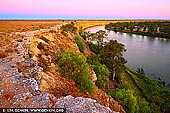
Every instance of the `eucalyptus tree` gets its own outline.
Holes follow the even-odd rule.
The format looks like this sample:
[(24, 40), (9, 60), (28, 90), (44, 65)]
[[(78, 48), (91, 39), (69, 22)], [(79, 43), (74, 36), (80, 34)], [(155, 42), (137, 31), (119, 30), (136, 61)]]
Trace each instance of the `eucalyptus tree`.
[(124, 45), (120, 43), (117, 42), (117, 40), (111, 40), (110, 42), (105, 44), (106, 45), (102, 47), (101, 53), (100, 53), (103, 60), (102, 61), (109, 69), (111, 72), (113, 81), (115, 80), (115, 76), (117, 75), (125, 69), (124, 63), (125, 64), (127, 62), (123, 56), (123, 52), (127, 51), (126, 50)]
[(88, 37), (88, 39), (91, 43), (91, 41), (96, 41), (97, 43), (98, 48), (97, 49), (97, 53), (101, 52), (100, 51), (101, 45), (102, 47), (104, 43), (103, 39), (106, 38), (107, 34), (106, 31), (100, 30), (95, 33), (91, 33)]

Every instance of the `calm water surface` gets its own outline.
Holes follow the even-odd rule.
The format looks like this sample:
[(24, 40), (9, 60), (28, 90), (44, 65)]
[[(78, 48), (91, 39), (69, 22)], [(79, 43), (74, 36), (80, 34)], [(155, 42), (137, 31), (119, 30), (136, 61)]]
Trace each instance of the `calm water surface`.
[(124, 56), (127, 60), (128, 62), (126, 65), (131, 68), (135, 70), (137, 70), (137, 68), (143, 68), (146, 74), (150, 77), (154, 79), (156, 79), (160, 78), (166, 82), (166, 83), (170, 84), (170, 40), (168, 39), (152, 37), (143, 36), (139, 35), (133, 35), (135, 34), (130, 35), (125, 33), (121, 33), (117, 32), (117, 33), (113, 31), (109, 31), (104, 29), (104, 26), (98, 26), (94, 27), (86, 29), (86, 31), (95, 32), (99, 30), (105, 30), (108, 34), (108, 38), (105, 39), (105, 41), (114, 40), (118, 40), (119, 42), (124, 44), (127, 50), (124, 54)]

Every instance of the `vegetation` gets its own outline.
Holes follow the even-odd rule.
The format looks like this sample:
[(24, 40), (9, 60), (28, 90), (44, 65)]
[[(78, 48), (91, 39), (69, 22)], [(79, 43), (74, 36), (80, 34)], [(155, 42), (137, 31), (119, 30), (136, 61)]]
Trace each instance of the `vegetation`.
[(100, 30), (95, 33), (91, 33), (88, 37), (90, 41), (94, 40), (97, 41), (97, 53), (99, 53), (101, 48), (101, 46), (105, 45), (104, 44), (103, 41), (104, 37), (105, 39), (107, 35), (105, 31), (101, 30)]
[(117, 22), (119, 23), (113, 23), (115, 24), (111, 23), (106, 25), (105, 28), (108, 30), (112, 30), (118, 32), (116, 31), (120, 32), (124, 32), (132, 34), (136, 34), (140, 35), (156, 37), (165, 38), (170, 38), (170, 22), (121, 22), (123, 23)]
[(80, 37), (79, 36), (75, 36), (75, 41), (77, 45), (79, 48), (80, 52), (84, 53), (84, 48), (85, 50), (84, 45)]
[(82, 38), (86, 40), (87, 36), (87, 32), (85, 32), (83, 28), (82, 29), (82, 25), (79, 30), (79, 34)]
[[(98, 45), (91, 43), (93, 42), (89, 42), (87, 43), (90, 48), (91, 51), (97, 54), (99, 54), (97, 47), (98, 49)], [(100, 48), (101, 48), (101, 47), (100, 46)]]
[(88, 64), (92, 67), (95, 72), (97, 76), (97, 78), (96, 85), (101, 89), (102, 89), (106, 86), (103, 86), (109, 82), (109, 80), (110, 72), (107, 67), (103, 64), (100, 63), (100, 59), (99, 55), (98, 55), (92, 54), (94, 55), (89, 56), (87, 60)]
[[(169, 110), (170, 106), (169, 107), (170, 102), (166, 101), (170, 99), (170, 93), (169, 91), (165, 91), (162, 83), (156, 81), (149, 78), (145, 76), (142, 69), (140, 69), (140, 72), (133, 71), (127, 68), (125, 72), (120, 74), (119, 76), (121, 80), (121, 83), (120, 83), (118, 88), (116, 89), (112, 89), (107, 91), (108, 94), (110, 95), (123, 105), (125, 110), (129, 113), (135, 112), (136, 113), (159, 113), (163, 111)], [(129, 98), (131, 98), (129, 104), (124, 105)], [(131, 101), (134, 101), (132, 102), (137, 104), (132, 104)]]
[(101, 53), (101, 58), (103, 59), (102, 61), (109, 69), (111, 72), (113, 81), (115, 79), (115, 75), (117, 75), (123, 71), (125, 67), (124, 65), (126, 62), (125, 58), (124, 58), (122, 53), (126, 51), (126, 50), (123, 44), (117, 42), (117, 40), (112, 40), (108, 43), (106, 43), (106, 45), (102, 48)]
[[(162, 83), (151, 79), (146, 76), (144, 71), (142, 68), (135, 71), (129, 69), (124, 65), (126, 62), (125, 58), (124, 58), (122, 53), (126, 51), (126, 50), (123, 44), (119, 43), (115, 40), (113, 40), (107, 43), (101, 42), (99, 45), (101, 45), (99, 51), (96, 49), (98, 48), (98, 44), (91, 43), (96, 39), (94, 38), (88, 38), (90, 39), (88, 43), (90, 49), (97, 54), (93, 54), (86, 59), (89, 64), (94, 70), (97, 76), (97, 78), (96, 85), (100, 88), (104, 90), (107, 90), (107, 94), (111, 95), (111, 96), (121, 104), (127, 113), (159, 113), (161, 112), (170, 110), (170, 102), (167, 100), (170, 100), (170, 91), (165, 91)], [(109, 84), (109, 80), (113, 80), (117, 82), (119, 86), (115, 89), (107, 89), (107, 87), (103, 87), (107, 84)], [(116, 76), (114, 80), (113, 78), (114, 72)], [(104, 44), (102, 47), (102, 43)], [(94, 35), (95, 33), (91, 34)]]
[[(93, 92), (93, 84), (91, 80), (89, 80), (90, 72), (90, 67), (94, 70), (97, 76), (97, 80), (95, 83), (98, 87), (106, 91), (108, 95), (112, 96), (116, 100), (121, 104), (127, 113), (157, 113), (164, 112), (170, 110), (170, 91), (165, 91), (162, 83), (151, 79), (146, 76), (144, 70), (141, 68), (136, 71), (126, 68), (125, 63), (127, 62), (123, 56), (123, 54), (126, 50), (124, 45), (120, 43), (115, 40), (111, 40), (110, 42), (104, 42), (103, 39), (107, 36), (106, 32), (101, 30), (95, 33), (84, 32), (82, 28), (79, 31), (80, 36), (83, 36), (84, 39), (88, 40), (88, 44), (90, 48), (94, 53), (86, 58), (84, 55), (80, 54), (79, 55), (74, 52), (69, 51), (65, 51), (57, 61), (57, 68), (67, 79), (71, 79), (75, 81), (79, 88), (83, 92)], [(160, 27), (160, 32), (166, 34), (167, 31), (161, 29), (165, 26), (161, 23), (152, 24), (150, 23), (120, 23), (114, 24), (112, 23), (105, 26), (110, 30), (133, 33), (141, 33), (149, 35), (155, 35), (156, 31), (155, 27)], [(77, 34), (75, 37), (75, 41), (81, 52), (84, 52), (84, 45), (80, 37)], [(113, 81), (118, 84), (117, 88), (113, 89), (109, 89), (106, 86), (110, 84), (109, 81)], [(67, 33), (69, 32), (73, 33), (74, 29), (73, 31), (74, 24), (68, 26), (62, 30)], [(149, 28), (148, 32), (142, 32), (140, 30), (141, 27), (143, 27), (145, 31)], [(43, 48), (43, 46), (39, 44), (39, 48)], [(73, 29), (67, 29), (67, 27)], [(93, 43), (95, 40), (97, 43)], [(132, 30), (136, 29), (136, 31)], [(163, 28), (166, 29), (168, 28)]]
[(68, 32), (73, 33), (75, 34), (77, 30), (77, 28), (75, 27), (73, 22), (68, 24), (62, 25), (61, 29), (62, 29), (61, 33), (65, 35), (66, 37)]
[(127, 113), (137, 113), (137, 112), (139, 108), (138, 107), (140, 106), (137, 106), (137, 98), (138, 97), (134, 96), (132, 91), (128, 89), (123, 89), (125, 88), (121, 89), (117, 88), (118, 89), (108, 91), (108, 94), (115, 98), (124, 108)]
[(59, 70), (66, 78), (74, 80), (76, 84), (77, 84), (79, 88), (82, 92), (87, 92), (85, 91), (92, 92), (93, 90), (93, 86), (92, 81), (89, 80), (90, 72), (90, 68), (88, 64), (86, 62), (86, 57), (83, 55), (78, 55), (74, 52), (70, 51), (65, 51), (62, 55), (60, 59), (58, 61), (58, 68)]

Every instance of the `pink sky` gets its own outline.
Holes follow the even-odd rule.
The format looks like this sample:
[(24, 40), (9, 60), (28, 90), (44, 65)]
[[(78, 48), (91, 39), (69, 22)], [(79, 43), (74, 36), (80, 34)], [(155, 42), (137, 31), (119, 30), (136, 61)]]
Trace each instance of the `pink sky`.
[(23, 18), (27, 16), (30, 18), (35, 18), (35, 15), (37, 19), (39, 16), (47, 18), (54, 17), (58, 18), (59, 17), (75, 17), (79, 18), (84, 17), (93, 17), (116, 18), (159, 18), (170, 19), (170, 0), (119, 0), (1, 0), (0, 7), (0, 19), (5, 18), (19, 18), (17, 17)]

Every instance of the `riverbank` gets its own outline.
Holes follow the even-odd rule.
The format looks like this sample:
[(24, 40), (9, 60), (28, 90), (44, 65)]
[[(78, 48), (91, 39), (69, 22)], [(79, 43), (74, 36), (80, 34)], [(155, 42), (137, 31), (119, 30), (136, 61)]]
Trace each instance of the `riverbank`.
[(144, 32), (129, 32), (123, 31), (125, 32), (119, 31), (115, 31), (113, 32), (117, 32), (126, 33), (132, 35), (133, 34), (138, 35), (151, 37), (162, 38), (170, 39), (170, 35), (166, 34), (155, 34)]
[[(104, 89), (107, 93), (117, 100), (118, 102), (122, 104), (126, 111), (130, 113), (133, 112), (138, 113), (144, 113), (153, 112), (160, 113), (166, 111), (170, 112), (170, 102), (169, 104), (170, 96), (170, 91), (166, 90), (165, 91), (164, 85), (166, 84), (161, 81), (157, 81), (151, 78), (145, 74), (145, 68), (144, 70), (140, 68), (136, 72), (135, 69), (130, 69), (126, 67), (125, 71), (121, 73), (116, 75), (116, 80), (118, 84), (116, 89), (113, 88), (109, 89)], [(138, 58), (137, 61), (136, 59), (138, 65), (144, 62), (146, 62), (149, 64), (145, 64), (149, 67), (152, 67), (152, 65), (161, 64), (161, 62), (164, 62), (164, 59), (156, 60), (157, 61), (161, 61), (160, 62), (152, 62), (150, 63), (151, 60), (146, 59), (145, 55), (146, 56), (151, 53), (152, 57), (151, 55), (150, 57), (155, 59), (157, 55), (155, 55), (155, 52), (163, 52), (163, 50), (166, 50), (166, 46), (163, 46), (162, 50), (157, 44), (159, 44), (158, 40), (151, 39), (145, 38), (138, 36), (138, 38), (134, 37), (132, 37), (123, 33), (121, 34), (122, 33), (109, 32), (108, 35), (111, 36), (106, 39), (110, 39), (106, 41), (117, 39), (119, 42), (123, 43), (123, 40), (124, 41), (128, 42), (127, 46), (131, 48), (127, 48), (127, 50), (132, 52), (136, 52), (136, 54), (132, 54), (131, 52), (129, 57), (133, 59)], [(103, 31), (104, 27), (102, 26), (98, 26), (93, 28), (89, 28), (89, 31), (93, 31), (94, 33), (102, 29)], [(95, 46), (91, 44), (91, 50), (94, 50)], [(148, 52), (148, 47), (150, 47), (150, 45), (152, 50)], [(146, 50), (142, 51), (141, 48), (143, 48), (146, 47)], [(140, 58), (144, 55), (144, 59)], [(158, 47), (159, 51), (156, 51)], [(139, 66), (135, 66), (136, 69)], [(125, 38), (125, 36), (128, 36), (128, 37)], [(145, 42), (148, 40), (148, 43)], [(163, 73), (159, 74), (161, 75), (162, 74), (163, 76)], [(161, 57), (163, 53), (161, 53)], [(166, 59), (165, 62), (167, 63)], [(134, 48), (133, 46), (134, 43)], [(149, 45), (144, 45), (147, 44)], [(170, 55), (165, 55), (168, 56)]]
[(165, 21), (161, 22), (157, 21), (158, 22), (150, 22), (146, 21), (144, 22), (125, 22), (119, 23), (121, 22), (115, 23), (110, 23), (106, 25), (105, 24), (105, 29), (110, 30), (117, 32), (119, 32), (131, 34), (135, 34), (145, 36), (154, 37), (165, 38), (170, 39), (170, 26), (169, 28), (170, 23), (169, 21)]

